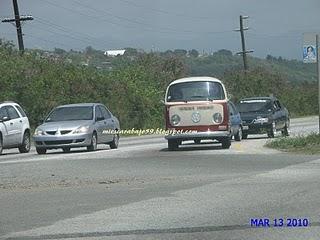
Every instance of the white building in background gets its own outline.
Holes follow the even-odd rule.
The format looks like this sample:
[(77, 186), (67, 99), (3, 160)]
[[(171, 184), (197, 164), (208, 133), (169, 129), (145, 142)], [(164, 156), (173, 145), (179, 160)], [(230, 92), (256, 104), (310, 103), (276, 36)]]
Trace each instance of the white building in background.
[(124, 54), (126, 50), (109, 50), (105, 51), (104, 55), (107, 56), (113, 57), (117, 56), (121, 56), (124, 55)]

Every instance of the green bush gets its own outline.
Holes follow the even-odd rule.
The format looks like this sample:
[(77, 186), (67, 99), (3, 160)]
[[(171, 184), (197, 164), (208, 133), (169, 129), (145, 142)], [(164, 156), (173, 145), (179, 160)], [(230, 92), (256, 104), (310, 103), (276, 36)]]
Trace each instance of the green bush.
[(274, 148), (287, 151), (298, 152), (302, 152), (307, 153), (316, 154), (320, 153), (320, 134), (314, 133), (311, 134), (306, 136), (299, 136), (295, 137), (283, 138), (276, 139), (267, 143), (266, 146), (271, 147), (269, 148)]

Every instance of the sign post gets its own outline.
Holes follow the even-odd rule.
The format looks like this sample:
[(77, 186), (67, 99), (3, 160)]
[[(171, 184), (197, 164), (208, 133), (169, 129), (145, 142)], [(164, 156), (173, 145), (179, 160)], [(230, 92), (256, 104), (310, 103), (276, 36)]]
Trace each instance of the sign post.
[(318, 85), (318, 109), (319, 125), (319, 135), (320, 133), (320, 60), (319, 43), (319, 36), (320, 35), (316, 34), (316, 52), (317, 58), (316, 56), (317, 68)]
[(319, 130), (318, 130), (320, 135), (320, 54), (319, 49), (320, 45), (319, 44), (320, 38), (319, 34), (311, 33), (305, 33), (304, 35), (303, 56), (303, 62), (306, 63), (316, 63), (317, 72), (318, 88), (318, 114), (319, 120), (318, 124)]

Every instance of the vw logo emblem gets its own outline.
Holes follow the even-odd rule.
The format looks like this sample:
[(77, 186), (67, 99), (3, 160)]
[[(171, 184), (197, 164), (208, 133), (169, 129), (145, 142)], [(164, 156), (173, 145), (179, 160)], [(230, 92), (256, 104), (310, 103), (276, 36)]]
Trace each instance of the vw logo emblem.
[(198, 113), (200, 112), (194, 112), (191, 117), (191, 120), (195, 123), (196, 123), (200, 122), (201, 118), (200, 114)]

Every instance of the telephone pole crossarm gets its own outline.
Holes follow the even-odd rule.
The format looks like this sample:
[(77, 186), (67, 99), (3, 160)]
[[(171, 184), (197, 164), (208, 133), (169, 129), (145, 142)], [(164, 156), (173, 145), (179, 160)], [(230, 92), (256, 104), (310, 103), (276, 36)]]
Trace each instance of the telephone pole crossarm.
[(15, 24), (16, 29), (17, 33), (18, 43), (20, 52), (22, 53), (24, 52), (23, 35), (22, 31), (21, 22), (34, 20), (32, 19), (34, 18), (30, 15), (20, 16), (18, 7), (18, 3), (17, 0), (13, 0), (14, 16), (16, 17), (12, 18), (6, 18), (2, 20), (1, 21), (1, 22), (6, 23), (10, 23), (14, 22)]

